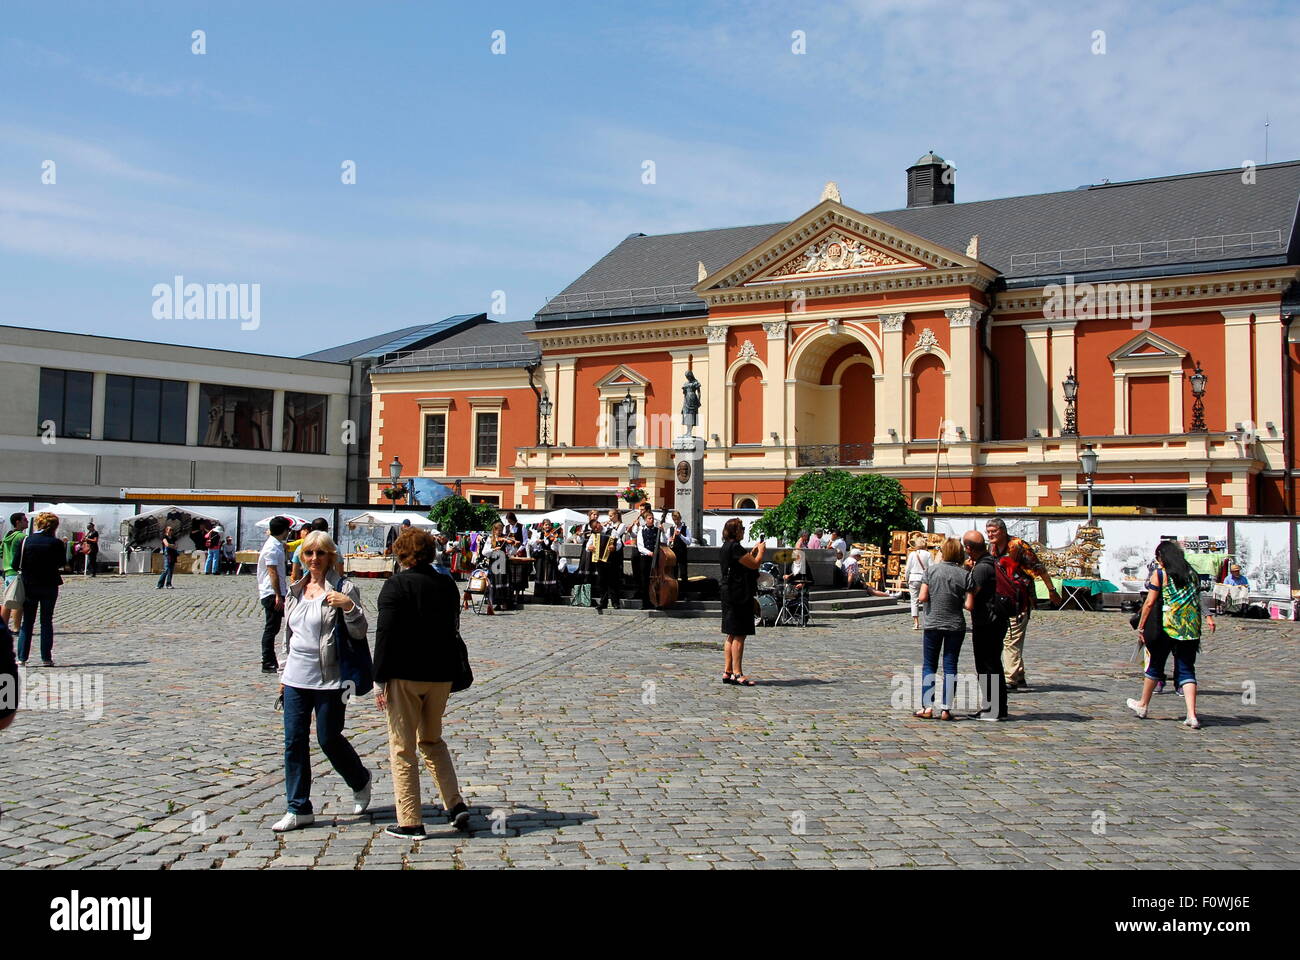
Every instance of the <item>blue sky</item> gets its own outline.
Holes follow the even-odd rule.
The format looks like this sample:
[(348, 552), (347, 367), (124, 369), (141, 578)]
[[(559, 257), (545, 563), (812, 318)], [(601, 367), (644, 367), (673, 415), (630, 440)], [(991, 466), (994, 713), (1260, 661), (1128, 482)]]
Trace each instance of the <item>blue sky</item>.
[[(450, 314), (491, 310), (493, 291), (505, 291), (506, 320), (525, 319), (630, 232), (660, 233), (791, 219), (816, 203), (825, 180), (838, 180), (846, 204), (868, 212), (904, 206), (905, 167), (931, 147), (956, 165), (958, 201), (1072, 188), (1077, 185), (1263, 162), (1265, 115), (1271, 119), (1269, 160), (1300, 158), (1300, 78), (1292, 65), (1300, 39), (1300, 13), (1289, 3), (836, 2), (832, 3), (312, 3), (232, 2), (86, 3), (5, 1), (0, 18), (0, 323), (291, 355)], [(152, 287), (178, 274), (195, 283), (260, 283), (262, 326), (246, 332), (237, 321), (154, 320)], [(356, 162), (357, 184), (341, 184), (341, 163)], [(194, 29), (206, 30), (206, 54), (191, 53)], [(57, 183), (40, 182), (45, 160), (56, 161)], [(494, 30), (505, 31), (506, 54), (491, 53)], [(645, 160), (655, 161), (656, 183), (641, 183)], [(806, 54), (791, 51), (797, 29), (805, 35)], [(1105, 31), (1105, 54), (1094, 54), (1096, 30)]]

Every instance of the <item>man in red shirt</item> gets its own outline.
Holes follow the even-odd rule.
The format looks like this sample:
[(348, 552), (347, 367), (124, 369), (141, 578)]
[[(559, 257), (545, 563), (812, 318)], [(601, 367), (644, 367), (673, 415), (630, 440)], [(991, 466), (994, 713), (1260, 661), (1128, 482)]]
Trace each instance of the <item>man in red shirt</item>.
[(1053, 582), (1044, 565), (1030, 546), (1021, 539), (1009, 537), (1005, 523), (1002, 519), (996, 518), (986, 522), (986, 532), (989, 543), (989, 554), (1013, 576), (1023, 583), (1027, 592), (1028, 602), (1018, 615), (1010, 619), (1003, 649), (1003, 660), (1008, 690), (1024, 690), (1027, 686), (1023, 656), (1023, 650), (1027, 627), (1036, 596), (1032, 578), (1036, 576), (1046, 585), (1052, 604), (1059, 605), (1060, 600)]

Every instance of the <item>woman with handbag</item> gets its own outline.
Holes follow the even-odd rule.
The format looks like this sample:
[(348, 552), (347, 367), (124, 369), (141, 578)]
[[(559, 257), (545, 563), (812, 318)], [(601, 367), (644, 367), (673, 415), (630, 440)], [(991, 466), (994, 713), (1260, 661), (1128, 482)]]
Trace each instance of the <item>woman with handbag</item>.
[(1195, 660), (1200, 644), (1203, 618), (1213, 632), (1216, 626), (1213, 616), (1204, 612), (1200, 591), (1199, 576), (1188, 563), (1181, 547), (1174, 541), (1162, 541), (1155, 550), (1156, 567), (1145, 586), (1147, 594), (1135, 628), (1146, 653), (1143, 688), (1140, 700), (1128, 699), (1126, 704), (1141, 719), (1146, 719), (1151, 699), (1158, 683), (1163, 682), (1165, 664), (1172, 652), (1176, 688), (1185, 696), (1187, 714), (1183, 724), (1197, 730), (1201, 725), (1196, 712), (1197, 679), (1195, 673)]
[(751, 687), (756, 684), (744, 674), (742, 665), (745, 637), (755, 633), (754, 605), (758, 570), (765, 552), (765, 541), (759, 540), (752, 550), (746, 550), (741, 543), (744, 530), (742, 520), (732, 517), (724, 526), (720, 551), (722, 620), (721, 631), (728, 636), (724, 645), (724, 666), (723, 683)]
[[(271, 827), (276, 833), (296, 829), (315, 822), (310, 796), (311, 780), (309, 739), (312, 714), (315, 714), (318, 744), (354, 793), (353, 814), (363, 813), (369, 806), (373, 777), (343, 733), (346, 707), (344, 670), (347, 653), (343, 644), (366, 646), (367, 621), (359, 590), (348, 580), (339, 578), (334, 568), (338, 550), (327, 531), (311, 531), (300, 547), (300, 557), (306, 564), (307, 575), (291, 585), (285, 603), (287, 656), (282, 677), (285, 742), (285, 770), (288, 812)], [(352, 678), (346, 678), (348, 695), (367, 692), (369, 677), (360, 688)]]
[(400, 535), (392, 549), (402, 569), (386, 582), (379, 595), (374, 669), (378, 706), (387, 713), (391, 765), (398, 821), (386, 829), (387, 834), (406, 840), (422, 840), (426, 835), (422, 820), (418, 753), (422, 755), (438, 788), (449, 820), (458, 830), (467, 831), (471, 813), (462, 796), (450, 751), (442, 735), (442, 719), (450, 692), (469, 686), (468, 658), (459, 633), (459, 592), (452, 579), (432, 569), (435, 546), (428, 532), (413, 528)]
[(65, 543), (55, 536), (60, 520), (54, 513), (42, 512), (37, 515), (32, 524), (35, 531), (21, 542), (15, 568), (21, 573), (23, 597), (23, 616), (17, 644), (17, 661), (20, 666), (27, 663), (37, 618), (38, 608), (41, 629), (40, 650), (42, 664), (47, 667), (54, 666), (52, 653), (54, 640), (53, 612), (63, 580), (61, 574), (65, 556)]

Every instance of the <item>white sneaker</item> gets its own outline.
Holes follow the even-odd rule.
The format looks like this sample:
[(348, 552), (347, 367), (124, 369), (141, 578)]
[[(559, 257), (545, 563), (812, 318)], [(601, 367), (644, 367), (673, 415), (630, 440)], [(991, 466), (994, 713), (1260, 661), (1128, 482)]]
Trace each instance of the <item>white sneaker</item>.
[(1192, 729), (1198, 729), (1202, 728), (1198, 718), (1188, 717), (1182, 723)]
[(1142, 706), (1140, 701), (1130, 698), (1127, 701), (1127, 705), (1139, 718), (1144, 719), (1147, 717), (1147, 708)]
[(292, 812), (288, 812), (278, 821), (272, 827), (273, 832), (284, 832), (301, 828), (310, 825), (314, 823), (314, 814), (297, 814)]
[(360, 814), (366, 811), (370, 802), (371, 796), (371, 792), (374, 780), (374, 775), (372, 771), (368, 771), (370, 777), (365, 786), (360, 790), (354, 792), (354, 803), (353, 814)]

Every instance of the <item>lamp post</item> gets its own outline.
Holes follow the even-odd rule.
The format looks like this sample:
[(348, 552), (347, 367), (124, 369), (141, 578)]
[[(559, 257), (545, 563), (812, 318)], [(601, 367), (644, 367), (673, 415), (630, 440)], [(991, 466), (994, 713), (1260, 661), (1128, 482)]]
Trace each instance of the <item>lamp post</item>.
[[(403, 466), (399, 458), (395, 455), (393, 459), (389, 464), (390, 486), (390, 494), (395, 487), (400, 478)], [(394, 496), (390, 498), (392, 505), (392, 512), (395, 513), (396, 498)]]
[(1071, 367), (1067, 376), (1062, 384), (1064, 396), (1066, 403), (1065, 421), (1062, 431), (1062, 436), (1078, 436), (1076, 405), (1078, 389), (1078, 382)]
[(1193, 419), (1190, 432), (1208, 432), (1204, 416), (1204, 404), (1203, 399), (1206, 389), (1208, 377), (1202, 370), (1199, 360), (1190, 379), (1193, 398)]
[(634, 490), (638, 488), (641, 475), (641, 465), (636, 454), (632, 453), (628, 468), (629, 472), (629, 487)]
[(1093, 526), (1092, 499), (1093, 485), (1099, 457), (1092, 444), (1087, 443), (1084, 452), (1080, 454), (1080, 460), (1085, 477), (1087, 488), (1087, 526)]
[(545, 447), (549, 447), (548, 436), (549, 419), (551, 415), (553, 407), (552, 402), (549, 397), (549, 392), (544, 389), (539, 403), (539, 411), (542, 418), (542, 439), (541, 446)]

